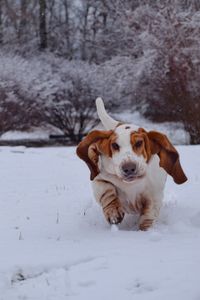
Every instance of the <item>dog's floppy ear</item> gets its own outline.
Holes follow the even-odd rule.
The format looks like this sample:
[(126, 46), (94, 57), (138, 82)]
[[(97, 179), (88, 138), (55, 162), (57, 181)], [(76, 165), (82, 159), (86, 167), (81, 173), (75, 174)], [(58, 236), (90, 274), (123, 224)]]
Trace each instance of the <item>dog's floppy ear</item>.
[(99, 148), (96, 143), (101, 140), (107, 139), (107, 141), (110, 137), (113, 131), (111, 130), (107, 131), (103, 131), (95, 130), (91, 132), (78, 144), (78, 146), (76, 152), (79, 157), (83, 160), (84, 160), (87, 165), (89, 168), (91, 173), (90, 175), (90, 179), (92, 180), (99, 174), (98, 163), (98, 157), (100, 153)]
[(158, 155), (160, 159), (160, 167), (164, 168), (168, 174), (172, 176), (176, 184), (181, 184), (188, 180), (187, 179), (186, 175), (185, 175), (180, 163), (179, 156), (178, 152), (177, 151), (166, 136), (163, 134), (159, 132), (153, 131), (151, 131), (147, 133), (147, 134), (150, 141), (150, 146), (152, 155), (153, 154), (158, 154)]

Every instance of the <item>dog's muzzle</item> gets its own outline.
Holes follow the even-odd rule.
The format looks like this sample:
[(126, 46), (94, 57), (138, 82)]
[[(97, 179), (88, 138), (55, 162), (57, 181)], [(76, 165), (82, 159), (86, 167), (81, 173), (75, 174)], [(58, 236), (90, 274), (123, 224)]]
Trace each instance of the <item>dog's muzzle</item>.
[(125, 181), (130, 181), (134, 180), (137, 176), (137, 167), (136, 163), (132, 162), (126, 162), (122, 164), (120, 168), (122, 176)]

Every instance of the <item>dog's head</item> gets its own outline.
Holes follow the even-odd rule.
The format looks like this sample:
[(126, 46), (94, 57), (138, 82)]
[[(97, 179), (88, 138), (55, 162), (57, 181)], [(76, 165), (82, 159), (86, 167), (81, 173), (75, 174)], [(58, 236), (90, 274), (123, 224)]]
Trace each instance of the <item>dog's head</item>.
[(167, 173), (171, 175), (176, 183), (180, 184), (186, 181), (187, 179), (180, 164), (178, 153), (169, 140), (164, 134), (154, 131), (147, 132), (142, 128), (138, 128), (137, 126), (128, 124), (121, 124), (116, 121), (113, 121), (114, 129), (105, 131), (95, 130), (89, 133), (79, 144), (77, 148), (77, 154), (81, 159), (85, 161), (89, 168), (91, 173), (91, 181), (100, 173), (100, 167), (99, 157), (101, 156), (103, 162), (103, 166), (106, 172), (116, 176), (126, 182), (132, 182), (140, 178), (144, 177), (149, 163), (151, 160), (152, 155), (157, 154), (160, 159), (160, 167), (164, 168)]
[(130, 125), (121, 125), (114, 130), (106, 131), (100, 131), (96, 130), (89, 133), (79, 144), (77, 148), (77, 153), (80, 158), (86, 162), (91, 172), (91, 181), (100, 173), (98, 162), (99, 162), (99, 155), (105, 158), (104, 168), (109, 173), (115, 175), (124, 181), (131, 182), (146, 175), (146, 170), (153, 154), (157, 154), (160, 159), (160, 167), (164, 168), (168, 174), (172, 176), (175, 182), (179, 184), (184, 183), (187, 179), (180, 164), (179, 155), (177, 151), (170, 142), (166, 136), (159, 132), (154, 131), (146, 132), (144, 129), (140, 128), (136, 130)]

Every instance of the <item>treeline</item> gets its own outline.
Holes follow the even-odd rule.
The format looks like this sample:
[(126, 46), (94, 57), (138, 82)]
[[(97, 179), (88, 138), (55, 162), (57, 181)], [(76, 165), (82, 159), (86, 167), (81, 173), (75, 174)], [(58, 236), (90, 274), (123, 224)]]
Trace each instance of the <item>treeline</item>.
[(41, 0), (0, 0), (0, 47), (1, 51), (0, 82), (0, 132), (19, 127), (23, 129), (44, 122), (51, 123), (65, 131), (67, 127), (70, 135), (75, 135), (78, 139), (96, 122), (92, 108), (96, 96), (102, 96), (110, 103), (114, 103), (116, 108), (138, 109), (146, 116), (157, 121), (179, 121), (183, 123), (186, 129), (190, 134), (192, 143), (200, 143), (200, 50), (200, 1), (194, 0), (172, 1), (154, 0)]

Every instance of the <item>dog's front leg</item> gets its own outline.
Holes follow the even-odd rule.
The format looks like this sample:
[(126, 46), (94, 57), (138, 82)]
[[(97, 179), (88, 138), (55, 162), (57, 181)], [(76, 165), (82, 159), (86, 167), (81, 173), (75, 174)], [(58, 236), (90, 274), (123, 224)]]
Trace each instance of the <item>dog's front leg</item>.
[(117, 192), (115, 186), (109, 182), (108, 182), (104, 180), (97, 179), (95, 180), (94, 180), (92, 184), (95, 197), (98, 203), (102, 206), (103, 210), (103, 212), (107, 221), (111, 224), (117, 224), (121, 222), (123, 220), (124, 216), (124, 210), (117, 196)]
[(145, 231), (149, 229), (153, 224), (157, 218), (159, 213), (160, 207), (160, 203), (154, 202), (154, 201), (143, 198), (142, 200), (141, 198), (141, 206), (139, 224), (139, 229)]

